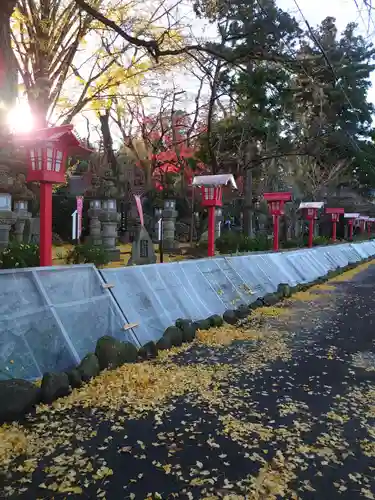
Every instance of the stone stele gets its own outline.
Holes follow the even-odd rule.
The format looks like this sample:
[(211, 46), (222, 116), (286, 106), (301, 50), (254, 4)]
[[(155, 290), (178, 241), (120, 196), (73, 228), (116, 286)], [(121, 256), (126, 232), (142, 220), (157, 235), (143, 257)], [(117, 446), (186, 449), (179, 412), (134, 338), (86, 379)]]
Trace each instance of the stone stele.
[(154, 249), (153, 243), (147, 231), (144, 226), (142, 226), (137, 236), (133, 242), (131, 256), (128, 262), (128, 266), (134, 265), (151, 264), (156, 263), (157, 258)]

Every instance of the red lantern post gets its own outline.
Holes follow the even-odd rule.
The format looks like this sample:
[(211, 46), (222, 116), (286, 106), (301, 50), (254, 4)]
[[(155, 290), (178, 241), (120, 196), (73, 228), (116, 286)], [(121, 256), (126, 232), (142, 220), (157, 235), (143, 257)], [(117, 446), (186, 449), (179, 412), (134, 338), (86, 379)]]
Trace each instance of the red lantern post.
[(325, 213), (331, 215), (332, 225), (332, 241), (336, 243), (337, 237), (337, 222), (339, 222), (340, 215), (344, 214), (344, 209), (342, 208), (326, 208)]
[(365, 233), (366, 229), (366, 225), (369, 218), (368, 216), (362, 216), (360, 217), (361, 223), (361, 232), (362, 234)]
[(324, 204), (323, 202), (301, 202), (299, 209), (302, 209), (304, 213), (304, 217), (309, 221), (309, 225), (308, 248), (312, 248), (313, 244), (314, 230), (315, 221), (318, 217), (318, 210), (322, 208)]
[(28, 182), (40, 182), (40, 266), (52, 266), (52, 185), (65, 183), (65, 167), (69, 154), (92, 153), (85, 148), (81, 147), (79, 142), (72, 132), (73, 125), (62, 126), (39, 130), (33, 133), (33, 137), (23, 137), (18, 139), (19, 143), (27, 147), (29, 165), (27, 177)]
[(371, 236), (372, 224), (374, 220), (375, 219), (369, 218), (367, 221), (367, 229), (368, 237), (370, 240)]
[(208, 211), (208, 256), (212, 258), (215, 254), (215, 207), (222, 207), (222, 187), (230, 183), (233, 189), (238, 189), (232, 174), (221, 174), (217, 175), (198, 176), (193, 178), (192, 186), (196, 186), (201, 187), (202, 201), (202, 206), (207, 207)]
[(264, 193), (263, 197), (268, 202), (269, 211), (273, 218), (273, 233), (274, 231), (273, 240), (273, 250), (278, 252), (279, 248), (279, 217), (285, 214), (285, 207), (284, 209), (285, 202), (291, 201), (292, 197), (292, 192), (276, 192), (274, 193)]
[(349, 233), (348, 238), (351, 242), (353, 239), (353, 231), (354, 221), (357, 220), (360, 216), (360, 214), (358, 213), (346, 213), (345, 212), (344, 217), (348, 222)]

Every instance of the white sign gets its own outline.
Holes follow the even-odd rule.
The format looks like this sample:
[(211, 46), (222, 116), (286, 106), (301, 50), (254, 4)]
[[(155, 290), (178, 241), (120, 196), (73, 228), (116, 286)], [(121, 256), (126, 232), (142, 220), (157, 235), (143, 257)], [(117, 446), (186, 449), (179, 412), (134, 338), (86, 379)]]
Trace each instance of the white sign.
[(157, 223), (158, 225), (158, 240), (159, 242), (162, 241), (162, 218), (160, 218)]
[(76, 209), (72, 214), (71, 216), (72, 218), (72, 239), (73, 241), (77, 239), (77, 225), (78, 213)]
[(83, 198), (82, 196), (78, 196), (76, 197), (77, 209), (78, 218), (77, 223), (78, 227), (77, 232), (77, 239), (79, 239), (81, 235), (82, 231), (82, 223), (83, 203)]

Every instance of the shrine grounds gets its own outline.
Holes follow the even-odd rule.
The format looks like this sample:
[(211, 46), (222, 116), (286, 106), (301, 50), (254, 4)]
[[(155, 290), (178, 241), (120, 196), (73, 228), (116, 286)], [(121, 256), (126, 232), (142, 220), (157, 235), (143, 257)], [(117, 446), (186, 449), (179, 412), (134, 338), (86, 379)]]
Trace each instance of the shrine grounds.
[(348, 499), (375, 498), (375, 304), (375, 264), (365, 264), (326, 283), (298, 293), (280, 306), (259, 309), (246, 324), (238, 327), (226, 326), (200, 333), (194, 343), (162, 352), (156, 360), (122, 367), (102, 374), (81, 389), (55, 402), (53, 407), (42, 406), (22, 424), (12, 424), (0, 429), (0, 498), (68, 498), (143, 499), (147, 498), (228, 499)]

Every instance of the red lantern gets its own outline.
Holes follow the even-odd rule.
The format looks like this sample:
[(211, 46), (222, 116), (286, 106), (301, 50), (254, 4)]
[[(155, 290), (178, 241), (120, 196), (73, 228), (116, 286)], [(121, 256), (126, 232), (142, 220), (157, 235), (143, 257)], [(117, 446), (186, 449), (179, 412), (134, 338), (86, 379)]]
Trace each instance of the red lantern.
[(355, 220), (357, 220), (360, 215), (359, 213), (346, 213), (345, 215), (344, 213), (344, 218), (348, 220), (349, 235), (349, 240), (352, 240), (353, 238), (353, 228)]
[(215, 207), (222, 206), (222, 186), (203, 186), (202, 188), (201, 186), (202, 200), (202, 206), (209, 207)]
[(317, 218), (317, 209), (313, 208), (308, 208), (306, 212), (306, 216), (307, 220), (316, 220)]
[(322, 208), (324, 204), (323, 202), (301, 202), (299, 209), (303, 210), (304, 216), (309, 222), (309, 227), (308, 246), (310, 249), (313, 245), (314, 227), (315, 221), (318, 217), (318, 210)]
[(219, 174), (216, 175), (195, 176), (192, 182), (192, 187), (196, 186), (201, 188), (202, 198), (202, 206), (207, 207), (208, 211), (208, 257), (214, 256), (215, 250), (215, 207), (222, 207), (222, 187), (230, 184), (234, 190), (238, 188), (232, 174)]
[(340, 215), (344, 214), (344, 209), (342, 208), (326, 208), (325, 213), (331, 215), (332, 227), (332, 240), (335, 242), (337, 238), (337, 222), (339, 222), (340, 216)]
[(66, 125), (64, 126), (44, 129), (34, 132), (32, 137), (20, 137), (17, 139), (19, 143), (27, 148), (29, 167), (27, 177), (27, 182), (40, 182), (40, 266), (48, 266), (52, 265), (52, 184), (58, 184), (65, 183), (65, 169), (68, 156), (72, 154), (78, 155), (83, 153), (86, 155), (92, 152), (87, 149), (80, 146), (79, 140), (72, 134), (73, 125)]
[(292, 192), (276, 192), (274, 193), (264, 193), (263, 197), (267, 201), (270, 213), (273, 216), (274, 228), (273, 247), (274, 251), (278, 251), (279, 247), (279, 217), (285, 214), (285, 202), (291, 201), (292, 197)]

